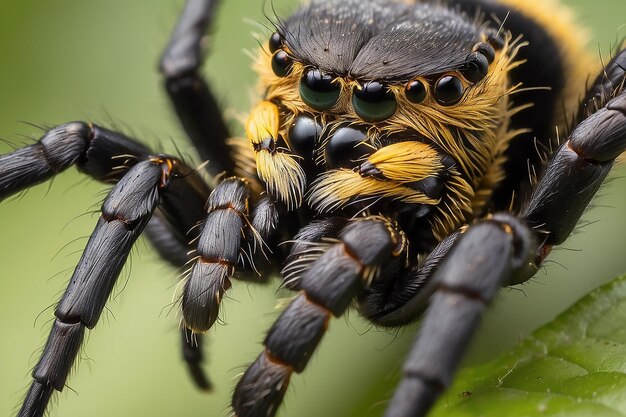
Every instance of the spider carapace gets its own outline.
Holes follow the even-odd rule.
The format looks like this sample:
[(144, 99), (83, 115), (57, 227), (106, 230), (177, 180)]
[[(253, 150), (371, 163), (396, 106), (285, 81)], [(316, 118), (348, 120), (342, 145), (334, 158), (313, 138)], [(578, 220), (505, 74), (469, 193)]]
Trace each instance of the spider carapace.
[(264, 417), (276, 415), (293, 373), (302, 373), (321, 339), (332, 316), (341, 316), (351, 305), (377, 326), (397, 327), (422, 318), (421, 330), (404, 367), (404, 377), (386, 411), (386, 417), (423, 416), (449, 383), (482, 314), (500, 287), (529, 280), (554, 245), (564, 242), (626, 144), (625, 50), (617, 50), (602, 67), (583, 49), (584, 40), (566, 11), (555, 3), (514, 0), (385, 1), (381, 0), (312, 0), (287, 18), (274, 19), (275, 30), (260, 49), (255, 64), (260, 77), (260, 97), (244, 125), (245, 137), (231, 138), (209, 87), (200, 74), (202, 40), (213, 17), (217, 1), (189, 0), (159, 66), (176, 112), (213, 179), (209, 181), (178, 158), (152, 152), (135, 140), (93, 124), (73, 122), (49, 130), (39, 142), (0, 157), (0, 198), (47, 179), (73, 164), (93, 178), (117, 183), (102, 205), (102, 214), (55, 313), (56, 318), (19, 416), (42, 416), (53, 390), (62, 390), (87, 329), (95, 326), (134, 241), (144, 231), (162, 257), (176, 266), (190, 265), (181, 293), (183, 351), (196, 384), (204, 389), (210, 384), (200, 366), (200, 335), (214, 324), (231, 279), (281, 270), (283, 286), (297, 293), (266, 335), (263, 351), (242, 376), (235, 389), (231, 406), (238, 417)]

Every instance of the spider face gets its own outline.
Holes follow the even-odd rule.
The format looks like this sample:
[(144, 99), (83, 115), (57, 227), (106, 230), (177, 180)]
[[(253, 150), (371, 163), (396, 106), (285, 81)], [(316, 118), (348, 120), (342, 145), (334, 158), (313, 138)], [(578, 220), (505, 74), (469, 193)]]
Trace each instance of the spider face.
[[(369, 140), (368, 130), (372, 129), (376, 132), (375, 126), (382, 124), (387, 120), (394, 116), (390, 116), (386, 119), (381, 121), (368, 121), (358, 117), (358, 121), (348, 123), (348, 126), (335, 126), (335, 130), (342, 134), (338, 134), (328, 135), (328, 142), (323, 148), (317, 141), (324, 136), (323, 134), (327, 129), (328, 122), (324, 123), (320, 123), (322, 116), (318, 113), (324, 113), (321, 111), (317, 111), (312, 107), (300, 113), (296, 116), (294, 114), (294, 121), (299, 121), (299, 123), (292, 123), (283, 138), (284, 143), (279, 141), (277, 148), (283, 148), (291, 151), (295, 154), (304, 158), (301, 153), (297, 151), (291, 139), (295, 137), (302, 139), (304, 154), (306, 154), (306, 146), (311, 142), (307, 142), (307, 138), (315, 137), (315, 145), (311, 151), (312, 157), (305, 161), (296, 157), (297, 162), (303, 166), (303, 170), (306, 174), (307, 181), (315, 181), (315, 179), (324, 175), (324, 173), (334, 169), (343, 169), (359, 173), (359, 181), (364, 178), (372, 177), (380, 182), (382, 179), (376, 170), (383, 171), (380, 167), (380, 159), (373, 159), (377, 164), (370, 162), (370, 165), (364, 163), (372, 154), (372, 150), (371, 145), (363, 140), (364, 137)], [(250, 348), (241, 347), (241, 350), (247, 351), (244, 357), (239, 360), (234, 359), (228, 364), (224, 364), (224, 372), (220, 372), (219, 368), (213, 371), (213, 366), (221, 366), (220, 361), (214, 358), (230, 358), (232, 354), (232, 350), (239, 349), (239, 346), (232, 346), (223, 350), (218, 346), (225, 340), (232, 341), (235, 335), (246, 332), (237, 327), (237, 322), (247, 321), (252, 316), (257, 316), (261, 310), (266, 311), (270, 311), (274, 302), (268, 300), (265, 308), (259, 306), (259, 296), (255, 294), (254, 308), (246, 309), (244, 316), (239, 321), (235, 316), (237, 308), (233, 307), (229, 308), (229, 312), (228, 317), (230, 326), (221, 329), (216, 335), (211, 344), (211, 349), (209, 358), (212, 372), (215, 377), (221, 375), (232, 375), (232, 372), (229, 374), (229, 370), (241, 363), (248, 362), (252, 359), (250, 355)], [(124, 317), (123, 313), (119, 314), (119, 307), (114, 307), (116, 322), (114, 326), (99, 326), (98, 335), (103, 334), (108, 331), (107, 327), (116, 328), (120, 327), (125, 328), (125, 324), (134, 318), (143, 317), (143, 320), (132, 321), (133, 324), (128, 332), (133, 333), (139, 328), (143, 327), (146, 323), (154, 321), (154, 316), (158, 313), (151, 314), (142, 308), (142, 313), (137, 313), (130, 315), (134, 317)], [(106, 375), (107, 369), (96, 369), (94, 364), (93, 368), (93, 374), (87, 373), (88, 374), (82, 381), (74, 377), (69, 381), (74, 381), (74, 386), (78, 388), (82, 396), (77, 400), (71, 395), (63, 395), (60, 399), (62, 405), (68, 402), (88, 403), (93, 404), (86, 395), (89, 389), (84, 381), (92, 380), (92, 381), (101, 381), (101, 375)], [(29, 118), (22, 112), (11, 116), (12, 120), (25, 118), (29, 119), (38, 120), (63, 121), (68, 120), (75, 117), (75, 113), (49, 117), (43, 116), (39, 113), (32, 114)], [(417, 92), (414, 96), (415, 104), (418, 105), (432, 96), (433, 81), (421, 77), (417, 77), (423, 84), (424, 90), (429, 96), (424, 95), (424, 98), (420, 98), (422, 95), (419, 85), (412, 84)], [(88, 352), (89, 356), (98, 359), (98, 364), (104, 364), (107, 356), (108, 347), (99, 352), (95, 351), (94, 343), (97, 339), (93, 335), (89, 345)], [(114, 362), (110, 366), (104, 365), (105, 368), (117, 369), (117, 372), (111, 377), (117, 380), (119, 376), (126, 373), (125, 369), (136, 369), (136, 363), (132, 363), (118, 368)], [(131, 288), (133, 283), (123, 294), (124, 299), (137, 300), (149, 297), (141, 292), (132, 292)], [(421, 149), (420, 147), (419, 151), (420, 158), (426, 161), (438, 158), (438, 154), (433, 154), (430, 149)], [(43, 301), (35, 302), (35, 307), (31, 310), (38, 312), (42, 309), (39, 305), (43, 305), (50, 300), (50, 289), (47, 285)], [(235, 295), (236, 299), (237, 298), (246, 302), (244, 303), (250, 305), (246, 291), (241, 289), (241, 285), (233, 282), (234, 287), (232, 291), (237, 291), (237, 286), (239, 286), (239, 296)], [(21, 211), (25, 204), (29, 204), (28, 199), (34, 197), (28, 196), (21, 203), (17, 201), (13, 202), (3, 202), (3, 205), (10, 204), (10, 207), (16, 207), (16, 210)], [(355, 339), (348, 345), (363, 347), (363, 345), (372, 346), (369, 342), (364, 342), (364, 338), (359, 338), (351, 332), (348, 333)], [(142, 374), (143, 377), (138, 380), (134, 380), (133, 385), (138, 386), (142, 384), (147, 380), (152, 379), (162, 378), (161, 372), (151, 377), (146, 374)], [(160, 336), (152, 343), (146, 341), (150, 336), (143, 336), (140, 344), (144, 346), (154, 346), (161, 345), (163, 337)], [(61, 188), (64, 188), (63, 185), (56, 184), (49, 196), (45, 199), (46, 207)], [(431, 207), (436, 207), (435, 203), (431, 205), (419, 203), (415, 207), (415, 212), (420, 211), (425, 212), (430, 210), (432, 211)], [(283, 413), (299, 415), (306, 415), (305, 412), (298, 412), (294, 407), (298, 400), (293, 400), (294, 405), (290, 405)], [(15, 276), (26, 275), (30, 273), (22, 271), (29, 266), (23, 264), (29, 264), (34, 262), (23, 262), (16, 274), (7, 272), (8, 275)], [(262, 337), (258, 335), (253, 335), (245, 342), (241, 342), (241, 346), (251, 346)], [(359, 363), (362, 364), (358, 366), (352, 371), (347, 368), (343, 368), (343, 363), (341, 369), (345, 369), (345, 373), (352, 375), (363, 372), (362, 362)], [(98, 336), (107, 339), (106, 346), (112, 346), (112, 340), (125, 339), (124, 333), (120, 333), (119, 337)], [(194, 410), (207, 408), (205, 402), (208, 401), (204, 396), (193, 406)], [(90, 95), (97, 97), (107, 97), (107, 91), (95, 92), (91, 92), (92, 86), (88, 86), (83, 89), (90, 91)], [(337, 375), (337, 366), (330, 365), (326, 372), (326, 375), (333, 373), (337, 379), (343, 375)], [(377, 359), (379, 354), (378, 349), (381, 346), (387, 344), (382, 340), (378, 345), (374, 344), (371, 355), (376, 355)], [(10, 378), (22, 381), (24, 374), (24, 368), (23, 366), (16, 370), (16, 378)], [(50, 275), (46, 272), (44, 273), (38, 273), (36, 282), (30, 286), (34, 289), (39, 287), (40, 277)], [(392, 145), (397, 146), (408, 146), (404, 143), (409, 141), (402, 138), (397, 142), (401, 145), (396, 145), (396, 142), (391, 143), (385, 143), (384, 147), (388, 147)], [(62, 245), (73, 238), (74, 235), (66, 236), (64, 241), (56, 245), (52, 251), (51, 255)], [(13, 213), (9, 216), (4, 216), (0, 215), (0, 220), (3, 218), (12, 218), (11, 223), (17, 223), (20, 219)], [(311, 373), (305, 376), (307, 383), (306, 382), (308, 392), (311, 382), (315, 376)], [(155, 302), (157, 312), (164, 305), (169, 301), (163, 300)], [(28, 343), (23, 343), (22, 345), (29, 345), (36, 346), (39, 342), (39, 331), (36, 331), (36, 341)], [(310, 366), (313, 370), (319, 366), (324, 366), (321, 354), (316, 362), (315, 367)], [(344, 209), (348, 211), (355, 209), (356, 204), (349, 201)], [(138, 101), (133, 107), (139, 108), (150, 100), (143, 99)], [(19, 328), (30, 328), (32, 323), (32, 315), (25, 324)], [(223, 405), (226, 400), (221, 399), (217, 401), (216, 409), (222, 409)], [(269, 327), (271, 318), (266, 320), (262, 324), (254, 327)], [(351, 154), (353, 148), (358, 148), (361, 147), (362, 153), (359, 153), (355, 156)], [(348, 106), (354, 107), (353, 100), (354, 90), (349, 97)], [(391, 353), (391, 356), (397, 356), (395, 348), (398, 348), (398, 344), (392, 347), (393, 351), (387, 350), (387, 353)], [(432, 168), (434, 165), (435, 172), (440, 172), (441, 167), (431, 163), (427, 166)], [(344, 343), (336, 342), (337, 346), (343, 351), (348, 343)], [(240, 86), (236, 87), (224, 87), (226, 91), (241, 90)], [(115, 362), (118, 362), (119, 359), (127, 353), (126, 348), (123, 349)], [(308, 205), (308, 197), (302, 195), (302, 205)], [(333, 415), (338, 408), (332, 405), (328, 414)], [(351, 386), (353, 378), (349, 378), (342, 386)], [(24, 223), (28, 224), (33, 221), (35, 216), (29, 216)], [(18, 252), (13, 248), (9, 248), (2, 253), (13, 253)], [(46, 105), (51, 108), (58, 107), (58, 101)], [(42, 99), (36, 94), (31, 100), (34, 103)], [(323, 389), (320, 397), (329, 395), (328, 389)], [(298, 392), (303, 392), (296, 389), (294, 393), (290, 393), (289, 396), (296, 398)], [(178, 372), (178, 367), (174, 366), (172, 372), (166, 372), (173, 375)], [(120, 392), (117, 390), (110, 395), (111, 398), (119, 396)], [(138, 87), (142, 84), (150, 83), (145, 80), (141, 80), (136, 83)], [(421, 138), (416, 142), (424, 143), (428, 143), (427, 138)], [(179, 384), (173, 381), (173, 385), (177, 385), (186, 386), (187, 384), (184, 380)], [(21, 247), (30, 247), (30, 240), (23, 243)], [(385, 207), (385, 211), (392, 213), (394, 207)], [(527, 304), (533, 302), (521, 302), (527, 307), (522, 307), (524, 311), (528, 311)], [(358, 85), (364, 85), (368, 82), (365, 77)], [(342, 322), (334, 320), (332, 325), (333, 329), (339, 326), (335, 323)], [(571, 259), (567, 264), (571, 269), (577, 269), (576, 266), (572, 267)], [(296, 385), (298, 381), (304, 378), (291, 378)], [(30, 295), (33, 290), (29, 288), (28, 297), (22, 297), (25, 299), (30, 299)], [(384, 172), (389, 176), (394, 172), (388, 169)], [(123, 414), (127, 408), (122, 407), (123, 412), (115, 412), (112, 414)], [(142, 123), (140, 118), (139, 121), (132, 123), (134, 125), (141, 125)], [(137, 270), (139, 262), (136, 261), (133, 271)], [(376, 335), (369, 334), (365, 336), (366, 340)], [(86, 104), (84, 108), (93, 108), (92, 104)], [(172, 331), (167, 325), (163, 332)], [(85, 413), (93, 408), (86, 405)], [(311, 167), (305, 167), (306, 163), (312, 161)], [(365, 361), (371, 362), (373, 356), (369, 356)], [(349, 126), (356, 127), (353, 131), (347, 130)], [(273, 294), (274, 288), (269, 288), (268, 293)], [(107, 107), (124, 108), (109, 104)], [(417, 137), (414, 132), (410, 132), (412, 138)], [(150, 401), (154, 403), (160, 400), (152, 398)], [(101, 396), (103, 387), (102, 386), (97, 397)], [(59, 224), (56, 231), (58, 231), (64, 224)], [(158, 407), (162, 410), (166, 409), (166, 405)], [(169, 291), (156, 291), (160, 293), (166, 292), (169, 297)], [(18, 247), (20, 243), (16, 242), (12, 246)], [(428, 167), (418, 168), (423, 172)], [(160, 269), (155, 274), (163, 275)], [(10, 405), (13, 405), (18, 401), (12, 400)], [(441, 160), (439, 165), (444, 165), (445, 161)], [(454, 160), (450, 165), (453, 166), (457, 165)], [(22, 364), (27, 363), (27, 358), (22, 361)], [(568, 277), (568, 283), (571, 283), (572, 278)], [(313, 171), (314, 175), (309, 176), (308, 173)], [(87, 67), (83, 73), (87, 73), (89, 70)], [(422, 214), (421, 217), (430, 216), (427, 214)], [(605, 276), (609, 276), (610, 272), (606, 274), (599, 274)], [(64, 205), (62, 210), (66, 210), (67, 205)], [(589, 236), (589, 232), (584, 234), (585, 237)], [(61, 411), (58, 408), (56, 412), (54, 409), (52, 413)], [(389, 85), (385, 81), (380, 84)], [(330, 125), (337, 121), (331, 120)], [(124, 106), (126, 103), (120, 103), (120, 106)], [(409, 150), (403, 149), (403, 152), (409, 152)], [(10, 148), (2, 151), (9, 152)], [(6, 226), (10, 230), (11, 224)], [(353, 356), (353, 351), (351, 350), (350, 356)], [(222, 380), (218, 384), (224, 385)], [(102, 79), (97, 76), (93, 76), (97, 79)], [(409, 83), (402, 88), (406, 89)], [(36, 201), (30, 204), (39, 204)], [(138, 280), (134, 280), (135, 283), (141, 282)], [(119, 111), (124, 114), (124, 109)], [(144, 305), (143, 300), (141, 303), (135, 303)], [(10, 317), (8, 312), (5, 317)], [(371, 364), (372, 369), (376, 364)], [(162, 333), (162, 332), (156, 331), (153, 333)], [(128, 384), (131, 384), (129, 376)], [(382, 158), (384, 155), (377, 155)], [(21, 236), (16, 236), (15, 239), (19, 238)], [(238, 44), (235, 49), (239, 49)], [(388, 161), (388, 159), (383, 159), (383, 161)], [(421, 231), (425, 227), (420, 227)], [(21, 235), (21, 233), (16, 233), (16, 235)], [(24, 311), (28, 310), (24, 306)], [(325, 340), (326, 344), (330, 340)], [(604, 217), (602, 214), (597, 216)], [(387, 364), (384, 368), (388, 369)], [(147, 352), (146, 355), (141, 355), (148, 357)], [(241, 95), (247, 96), (246, 93)], [(160, 131), (157, 127), (155, 130)], [(390, 158), (391, 154), (386, 157)], [(29, 363), (33, 364), (34, 360)], [(69, 81), (66, 85), (70, 85)], [(450, 90), (454, 91), (454, 87)], [(409, 95), (405, 96), (409, 99)], [(381, 358), (381, 362), (385, 362)], [(267, 37), (270, 37), (268, 32)], [(299, 83), (298, 88), (301, 88)], [(129, 124), (132, 121), (128, 120)], [(330, 141), (331, 137), (334, 140)], [(397, 152), (392, 155), (397, 155)], [(619, 205), (619, 202), (614, 205)], [(48, 211), (47, 206), (45, 211)], [(12, 347), (15, 344), (11, 343)], [(189, 390), (184, 391), (189, 393)], [(140, 71), (144, 73), (147, 71)], [(396, 91), (396, 98), (398, 93)], [(289, 142), (286, 141), (288, 137)], [(134, 397), (133, 402), (136, 401)], [(595, 216), (596, 210), (593, 215)], [(28, 354), (31, 355), (29, 350)], [(54, 32), (53, 30), (48, 32)], [(150, 130), (153, 130), (151, 126)], [(167, 127), (164, 129), (167, 131)], [(345, 140), (339, 140), (343, 138)], [(577, 246), (575, 243), (573, 246)], [(590, 253), (589, 251), (584, 253)], [(590, 257), (594, 257), (592, 254)], [(96, 397), (94, 401), (98, 399)], [(166, 414), (172, 414), (172, 412)], [(368, 204), (363, 205), (367, 206)], [(81, 232), (76, 233), (80, 234)]]
[[(255, 144), (257, 173), (268, 185), (268, 192), (294, 209), (305, 203), (317, 211), (325, 212), (345, 208), (357, 212), (364, 207), (394, 201), (387, 210), (401, 210), (412, 204), (420, 218), (420, 227), (427, 228), (438, 241), (483, 208), (490, 196), (491, 187), (503, 174), (498, 153), (513, 136), (501, 134), (508, 129), (510, 114), (516, 110), (508, 98), (520, 87), (511, 83), (508, 73), (521, 63), (516, 57), (520, 43), (479, 26), (445, 6), (365, 3), (357, 4), (324, 1), (311, 3), (280, 24), (258, 56), (255, 66), (260, 76), (260, 91), (264, 92), (264, 101), (249, 115), (247, 138)], [(441, 48), (433, 50), (430, 44), (441, 44)]]

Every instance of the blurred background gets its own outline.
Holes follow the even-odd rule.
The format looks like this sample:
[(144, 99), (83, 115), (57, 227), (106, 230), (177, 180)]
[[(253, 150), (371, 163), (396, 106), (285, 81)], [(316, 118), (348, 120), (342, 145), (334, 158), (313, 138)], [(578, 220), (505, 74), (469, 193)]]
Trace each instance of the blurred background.
[[(3, 1), (0, 10), (0, 139), (19, 145), (42, 135), (38, 126), (50, 126), (72, 120), (87, 120), (121, 128), (161, 151), (175, 152), (175, 144), (184, 149), (188, 146), (162, 90), (155, 64), (182, 5), (182, 1), (154, 0), (87, 2), (81, 0)], [(236, 281), (223, 307), (224, 325), (210, 331), (206, 367), (216, 386), (211, 396), (199, 393), (193, 387), (180, 360), (177, 311), (171, 304), (178, 273), (164, 265), (140, 240), (97, 328), (89, 334), (79, 365), (51, 413), (55, 416), (226, 416), (232, 389), (239, 375), (261, 350), (260, 341), (277, 314), (276, 280), (266, 287)], [(97, 218), (93, 213), (98, 208), (107, 187), (82, 178), (73, 168), (49, 183), (34, 187), (25, 196), (0, 203), (0, 415), (14, 415), (30, 382), (29, 370), (36, 362), (53, 318), (53, 305), (62, 293)], [(551, 261), (529, 284), (506, 290), (488, 314), (465, 363), (476, 363), (489, 359), (553, 317), (591, 289), (626, 270), (626, 168), (624, 164), (613, 171), (613, 181), (603, 189), (585, 220), (591, 222), (549, 257)], [(414, 336), (415, 325), (394, 334), (372, 329), (355, 314), (331, 322), (330, 330), (304, 375), (294, 376), (281, 416), (380, 416), (399, 376), (402, 360)], [(246, 51), (257, 47), (252, 31), (266, 35), (262, 1), (230, 0), (223, 3), (211, 42), (213, 52), (204, 69), (232, 121), (250, 105), (255, 80)], [(626, 4), (623, 0), (571, 1), (582, 23), (591, 29), (589, 48), (606, 57), (615, 40), (626, 36)], [(264, 7), (284, 15), (295, 8), (295, 0), (273, 0)], [(9, 152), (11, 146), (0, 141), (0, 153)]]

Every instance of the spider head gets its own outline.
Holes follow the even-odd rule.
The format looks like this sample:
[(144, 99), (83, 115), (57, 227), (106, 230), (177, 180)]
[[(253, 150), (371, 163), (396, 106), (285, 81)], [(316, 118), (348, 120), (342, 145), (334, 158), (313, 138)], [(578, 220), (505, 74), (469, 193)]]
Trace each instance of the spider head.
[[(257, 64), (264, 101), (252, 112), (248, 124), (248, 138), (256, 145), (271, 138), (280, 148), (279, 153), (268, 149), (261, 152), (280, 154), (272, 164), (257, 159), (258, 174), (268, 185), (268, 191), (286, 202), (295, 195), (304, 195), (304, 188), (295, 192), (285, 185), (292, 180), (268, 182), (271, 177), (293, 178), (304, 187), (309, 184), (307, 203), (318, 211), (331, 211), (353, 207), (370, 207), (371, 203), (390, 202), (418, 207), (414, 212), (424, 216), (436, 213), (431, 223), (436, 236), (443, 236), (487, 202), (488, 196), (478, 192), (481, 183), (492, 185), (499, 180), (500, 153), (506, 148), (508, 121), (510, 114), (508, 95), (516, 89), (509, 85), (507, 74), (517, 63), (514, 59), (517, 48), (507, 34), (498, 35), (481, 22), (450, 9), (426, 3), (414, 4), (397, 3), (392, 7), (381, 7), (382, 1), (314, 1), (280, 24), (259, 56)], [(254, 132), (271, 125), (271, 133), (259, 136)], [(286, 162), (298, 161), (299, 172)], [(267, 116), (268, 108), (272, 109), (271, 124)]]

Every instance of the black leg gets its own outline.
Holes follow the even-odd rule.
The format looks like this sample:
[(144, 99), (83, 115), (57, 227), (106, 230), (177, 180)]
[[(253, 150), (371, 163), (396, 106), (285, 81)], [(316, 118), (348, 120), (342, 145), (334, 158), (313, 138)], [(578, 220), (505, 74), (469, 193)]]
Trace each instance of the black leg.
[(193, 333), (193, 332), (185, 328), (181, 328), (181, 342), (183, 359), (187, 365), (187, 368), (194, 383), (200, 390), (207, 391), (211, 391), (213, 386), (203, 369), (202, 364), (204, 359), (203, 344), (204, 339), (202, 334)]
[[(554, 155), (522, 214), (523, 224), (508, 215), (497, 215), (492, 219), (469, 229), (452, 249), (427, 286), (434, 285), (436, 289), (425, 315), (420, 334), (404, 367), (405, 375), (387, 411), (385, 417), (424, 416), (443, 390), (447, 387), (484, 310), (500, 286), (520, 283), (532, 277), (538, 266), (553, 246), (563, 243), (571, 233), (583, 212), (609, 172), (615, 160), (626, 148), (626, 94), (623, 89), (625, 70), (619, 62), (624, 56), (622, 52), (608, 65), (606, 77), (599, 77), (591, 91), (585, 111), (590, 113), (572, 132), (568, 139)], [(533, 244), (530, 235), (536, 235), (541, 244)], [(407, 301), (409, 307), (419, 297)], [(604, 103), (603, 107), (597, 109), (598, 103)]]
[(218, 0), (188, 0), (181, 17), (162, 56), (160, 63), (160, 71), (164, 75), (166, 89), (184, 129), (198, 151), (202, 159), (211, 162), (207, 167), (210, 173), (215, 176), (225, 171), (231, 176), (234, 172), (235, 165), (229, 147), (226, 143), (229, 133), (222, 116), (221, 109), (204, 79), (199, 72), (203, 58), (202, 44), (208, 29), (214, 18), (218, 3)]
[(170, 160), (152, 159), (139, 163), (129, 170), (109, 194), (102, 206), (102, 213), (64, 294), (58, 304), (55, 313), (56, 318), (46, 345), (39, 361), (32, 373), (34, 379), (18, 415), (22, 417), (38, 417), (43, 415), (53, 390), (61, 391), (78, 353), (86, 328), (93, 329), (97, 323), (109, 296), (134, 243), (148, 222), (171, 178), (176, 172)]
[(78, 168), (94, 178), (103, 181), (115, 181), (120, 179), (130, 167), (149, 156), (150, 152), (146, 147), (127, 137), (95, 125), (78, 122), (72, 122), (55, 127), (47, 132), (39, 141), (34, 144), (0, 156), (0, 200), (31, 186), (46, 180), (75, 164)]
[(618, 53), (612, 58), (590, 86), (584, 100), (582, 102), (579, 110), (578, 121), (582, 121), (606, 105), (606, 103), (626, 88), (626, 48)]
[[(181, 270), (189, 262), (193, 259), (196, 247), (189, 243), (198, 235), (197, 227), (186, 235), (173, 228), (171, 224), (164, 219), (164, 214), (157, 211), (153, 215), (144, 232), (161, 257), (175, 267)], [(204, 335), (192, 333), (183, 326), (180, 330), (180, 337), (182, 357), (186, 364), (190, 377), (199, 390), (208, 391), (212, 390), (212, 384), (201, 366), (204, 360), (203, 346), (204, 342)], [(202, 209), (202, 205), (195, 208)]]
[[(4, 155), (0, 155), (0, 201), (24, 189), (47, 180), (73, 165), (96, 180), (115, 183), (123, 177), (131, 167), (139, 162), (153, 158), (150, 150), (135, 140), (96, 125), (79, 122), (72, 122), (55, 127), (46, 132), (38, 142)], [(168, 193), (164, 195), (160, 205), (160, 210), (149, 228), (151, 230), (150, 237), (161, 254), (168, 260), (172, 262), (183, 259), (183, 251), (187, 252), (194, 248), (189, 243), (194, 237), (194, 226), (205, 217), (204, 205), (211, 191), (198, 173), (179, 160), (173, 158), (163, 157), (176, 165), (176, 176), (172, 178)]]
[(384, 417), (423, 417), (444, 389), (449, 386), (453, 375), (478, 324), (485, 309), (502, 286), (516, 280), (515, 275), (524, 268), (534, 254), (536, 247), (530, 230), (518, 220), (509, 215), (499, 214), (491, 219), (470, 227), (450, 252), (431, 280), (436, 286), (436, 290), (425, 313), (420, 331), (403, 368), (404, 376), (386, 412)]
[[(299, 284), (302, 275), (329, 247), (328, 239), (335, 239), (341, 230), (347, 223), (347, 219), (340, 217), (333, 217), (331, 218), (314, 221), (300, 229), (300, 231), (294, 236), (289, 255), (286, 260), (285, 265), (281, 272), (283, 279), (282, 286), (291, 290), (296, 291), (300, 289)], [(328, 240), (325, 244), (322, 239)]]
[(448, 255), (454, 244), (462, 234), (462, 231), (457, 231), (444, 239), (435, 247), (419, 267), (394, 271), (389, 275), (383, 274), (370, 285), (358, 299), (359, 313), (377, 325), (385, 327), (393, 327), (402, 326), (420, 319), (427, 305), (428, 300), (435, 288), (432, 284), (433, 276), (443, 261)]
[(280, 316), (269, 331), (264, 341), (265, 349), (250, 366), (237, 385), (233, 397), (232, 406), (237, 417), (270, 417), (275, 415), (287, 389), (292, 372), (299, 373), (303, 371), (325, 332), (331, 315), (340, 316), (360, 292), (377, 274), (382, 266), (394, 258), (400, 259), (405, 250), (403, 235), (389, 223), (380, 218), (366, 218), (348, 223), (339, 234), (337, 242), (329, 246), (326, 251), (310, 264), (299, 279), (292, 282), (292, 286), (301, 290)]
[(220, 303), (225, 293), (231, 286), (230, 280), (239, 261), (241, 245), (247, 220), (249, 203), (249, 192), (247, 183), (243, 180), (234, 177), (226, 179), (220, 183), (210, 195), (208, 205), (208, 215), (204, 222), (203, 229), (197, 244), (197, 258), (185, 283), (181, 300), (184, 324), (188, 328), (195, 332), (203, 332), (209, 329), (218, 317)]
[(592, 198), (609, 172), (616, 158), (626, 150), (626, 90), (611, 100), (602, 108), (587, 118), (574, 129), (569, 138), (559, 149), (550, 162), (544, 175), (538, 184), (522, 216), (530, 226), (545, 234), (545, 243), (549, 246), (561, 244), (570, 234)]
[[(120, 134), (95, 125), (78, 122), (74, 122), (58, 126), (50, 130), (36, 143), (8, 154), (0, 156), (0, 200), (37, 183), (42, 182), (73, 165), (97, 180), (116, 182), (133, 166), (141, 161), (150, 159), (151, 151), (136, 141)], [(186, 166), (183, 162), (171, 159), (172, 163), (176, 165), (176, 175), (170, 179), (167, 193), (162, 196), (159, 208), (146, 227), (147, 236), (161, 256), (176, 267), (182, 267), (193, 255), (194, 246), (190, 243), (199, 233), (199, 228), (193, 227), (206, 215), (204, 205), (210, 193), (210, 189), (197, 172)], [(201, 382), (199, 362), (201, 355), (197, 353), (189, 365), (194, 381)], [(199, 350), (201, 342), (198, 338), (196, 344), (183, 347), (185, 359), (191, 358), (189, 351)], [(205, 383), (199, 387), (206, 390)]]

